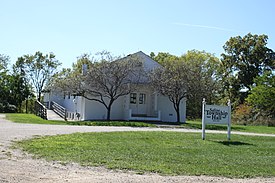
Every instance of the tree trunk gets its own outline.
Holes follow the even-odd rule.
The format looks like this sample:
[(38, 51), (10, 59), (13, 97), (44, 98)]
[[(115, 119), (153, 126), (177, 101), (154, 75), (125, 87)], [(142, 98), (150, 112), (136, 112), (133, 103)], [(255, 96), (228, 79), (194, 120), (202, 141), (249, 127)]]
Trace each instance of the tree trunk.
[(179, 105), (176, 110), (177, 116), (177, 122), (180, 123), (180, 114)]
[(177, 122), (180, 123), (180, 102), (176, 103), (173, 102), (173, 105), (176, 112), (177, 118)]
[(111, 108), (114, 101), (115, 100), (110, 100), (109, 104), (107, 108), (107, 121), (110, 121), (111, 112)]
[(28, 113), (28, 99), (26, 99), (26, 113)]
[(107, 110), (107, 121), (110, 121), (110, 118), (111, 108), (108, 107)]
[(18, 112), (21, 113), (22, 111), (22, 100), (21, 103), (18, 104)]
[(41, 102), (41, 92), (39, 92), (38, 95), (38, 101)]

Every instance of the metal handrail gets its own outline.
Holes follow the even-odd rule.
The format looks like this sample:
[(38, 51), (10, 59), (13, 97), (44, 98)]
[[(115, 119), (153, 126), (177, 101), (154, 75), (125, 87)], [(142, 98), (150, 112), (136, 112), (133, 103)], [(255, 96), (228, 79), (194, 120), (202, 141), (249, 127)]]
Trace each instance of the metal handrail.
[(37, 101), (35, 103), (35, 114), (43, 119), (47, 120), (47, 109), (41, 102)]
[(52, 110), (62, 118), (65, 120), (67, 120), (67, 112), (66, 108), (57, 103), (53, 101), (51, 101), (51, 106)]

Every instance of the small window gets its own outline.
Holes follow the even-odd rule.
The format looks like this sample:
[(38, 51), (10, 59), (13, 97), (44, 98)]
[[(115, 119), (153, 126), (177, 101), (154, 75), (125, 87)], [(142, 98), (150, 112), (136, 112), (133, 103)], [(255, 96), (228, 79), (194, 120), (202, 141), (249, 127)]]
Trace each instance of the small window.
[(146, 96), (146, 94), (142, 93), (140, 93), (139, 96), (139, 104), (145, 104)]
[(130, 103), (132, 104), (136, 104), (137, 94), (135, 93), (130, 93)]

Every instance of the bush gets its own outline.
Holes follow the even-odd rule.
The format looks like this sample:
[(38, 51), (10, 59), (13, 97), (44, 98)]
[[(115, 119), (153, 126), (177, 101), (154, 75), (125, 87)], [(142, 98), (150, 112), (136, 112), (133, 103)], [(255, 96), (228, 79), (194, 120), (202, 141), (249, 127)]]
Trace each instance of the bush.
[(13, 113), (17, 112), (17, 107), (14, 105), (8, 104), (6, 107), (6, 111), (5, 112), (9, 113)]
[(75, 121), (69, 121), (68, 124), (73, 125), (77, 125), (94, 126), (122, 126), (139, 127), (154, 127), (157, 125), (141, 122), (136, 122), (120, 121)]
[(0, 103), (0, 112), (5, 113), (13, 113), (17, 112), (17, 107), (15, 105), (7, 104), (9, 103), (3, 104), (5, 103)]
[(252, 108), (251, 106), (244, 104), (242, 104), (238, 106), (234, 112), (233, 117), (233, 123), (245, 125), (252, 123), (253, 119)]
[(249, 105), (245, 104), (240, 104), (236, 109), (233, 114), (232, 122), (236, 124), (245, 125), (260, 125), (271, 126), (275, 126), (275, 121), (274, 116), (267, 115), (264, 111), (260, 111), (255, 109)]

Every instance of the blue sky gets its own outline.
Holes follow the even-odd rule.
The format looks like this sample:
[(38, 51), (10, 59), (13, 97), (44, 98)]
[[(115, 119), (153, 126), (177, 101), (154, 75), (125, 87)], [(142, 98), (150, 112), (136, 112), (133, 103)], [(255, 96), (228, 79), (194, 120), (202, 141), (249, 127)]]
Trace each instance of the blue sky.
[(46, 53), (53, 52), (59, 60), (63, 63), (63, 67), (70, 67), (77, 57), (85, 53), (89, 53), (93, 54), (99, 51), (105, 50), (109, 51), (115, 55), (125, 55), (136, 52), (141, 50), (147, 54), (151, 52), (168, 52), (172, 54), (179, 55), (183, 54), (192, 49), (203, 50), (212, 53), (219, 57), (223, 50), (223, 46), (230, 37), (239, 36), (243, 36), (250, 32), (253, 34), (265, 34), (269, 36), (268, 47), (275, 50), (275, 28), (274, 24), (275, 10), (275, 0), (168, 0), (141, 0), (137, 1), (131, 0), (57, 0), (4, 0), (0, 2), (0, 20), (1, 24), (0, 35), (0, 53), (5, 54), (10, 56), (13, 63), (19, 57), (25, 54), (34, 54), (37, 50)]

